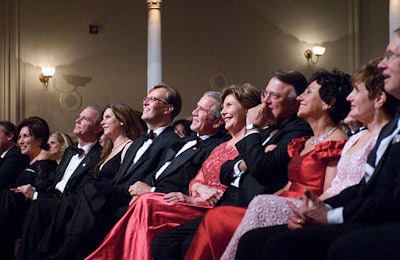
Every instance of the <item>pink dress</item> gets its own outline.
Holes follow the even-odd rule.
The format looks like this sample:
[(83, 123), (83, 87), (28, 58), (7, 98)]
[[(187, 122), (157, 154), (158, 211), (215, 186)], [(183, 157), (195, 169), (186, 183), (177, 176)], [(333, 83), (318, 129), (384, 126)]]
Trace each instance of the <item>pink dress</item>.
[[(220, 260), (227, 259), (235, 259), (236, 251), (238, 243), (242, 235), (248, 231), (253, 229), (277, 225), (286, 224), (291, 211), (286, 202), (290, 201), (297, 206), (301, 206), (302, 201), (296, 198), (287, 198), (270, 195), (261, 195), (255, 197), (251, 202), (239, 226), (236, 230), (233, 236), (223, 254)], [(330, 196), (334, 196), (347, 187), (357, 184), (362, 178), (364, 174), (364, 167), (369, 153), (373, 148), (378, 137), (371, 138), (365, 147), (349, 154), (348, 150), (368, 131), (362, 131), (350, 137), (344, 147), (339, 161), (337, 165), (337, 173), (331, 183), (331, 186), (326, 191)]]
[[(160, 193), (145, 193), (138, 198), (127, 210), (123, 217), (119, 220), (100, 245), (100, 247), (85, 259), (102, 259), (106, 260), (115, 259), (138, 259), (143, 260), (152, 258), (150, 250), (151, 240), (157, 235), (181, 224), (204, 214), (210, 207), (179, 202), (173, 203), (165, 202), (162, 197), (166, 194)], [(219, 178), (220, 169), (223, 163), (236, 157), (239, 153), (234, 146), (228, 147), (227, 143), (223, 143), (214, 149), (204, 163), (196, 176), (189, 184), (189, 191), (192, 184), (199, 182), (220, 190), (225, 191), (226, 186), (220, 183)]]

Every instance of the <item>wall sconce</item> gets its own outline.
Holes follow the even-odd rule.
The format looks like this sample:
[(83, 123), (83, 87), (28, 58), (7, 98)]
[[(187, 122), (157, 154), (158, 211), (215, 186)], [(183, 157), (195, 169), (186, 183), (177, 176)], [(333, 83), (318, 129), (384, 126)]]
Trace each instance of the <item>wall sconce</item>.
[[(307, 60), (313, 62), (311, 63), (316, 64), (318, 61), (320, 56), (322, 56), (325, 52), (325, 47), (319, 46), (314, 46), (311, 51), (310, 49), (305, 50), (304, 55)], [(313, 57), (312, 59), (313, 54), (317, 57), (315, 61), (314, 62)]]
[(47, 90), (49, 81), (53, 76), (55, 72), (55, 68), (51, 67), (42, 67), (41, 72), (42, 72), (39, 77), (39, 79), (43, 84), (46, 90)]

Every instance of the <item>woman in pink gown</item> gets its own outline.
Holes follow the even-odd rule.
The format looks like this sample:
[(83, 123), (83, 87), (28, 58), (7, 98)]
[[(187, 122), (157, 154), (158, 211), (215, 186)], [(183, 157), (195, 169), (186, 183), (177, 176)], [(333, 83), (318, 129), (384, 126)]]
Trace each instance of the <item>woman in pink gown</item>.
[[(375, 145), (378, 135), (382, 127), (388, 123), (395, 111), (394, 107), (395, 101), (393, 97), (389, 96), (384, 92), (383, 85), (383, 81), (380, 70), (376, 67), (381, 59), (376, 59), (361, 68), (352, 76), (353, 90), (347, 98), (351, 105), (350, 117), (363, 123), (367, 128), (351, 137), (347, 142), (337, 165), (337, 173), (331, 183), (331, 185), (319, 198), (323, 200), (340, 193), (343, 189), (356, 184), (361, 180), (364, 174), (364, 167), (369, 153)], [(274, 196), (262, 195), (253, 199), (248, 208), (243, 219), (234, 234), (221, 259), (234, 259), (236, 254), (236, 249), (241, 236), (249, 230), (269, 226), (285, 224), (291, 211), (286, 201), (290, 201), (297, 206), (301, 206), (301, 200), (297, 199), (278, 198)]]
[(216, 147), (203, 164), (197, 175), (189, 184), (190, 196), (177, 192), (165, 194), (161, 193), (146, 193), (138, 197), (129, 207), (127, 211), (106, 237), (98, 249), (85, 259), (151, 259), (150, 246), (152, 238), (158, 234), (204, 214), (206, 210), (213, 207), (221, 197), (227, 187), (219, 182), (219, 171), (223, 163), (236, 157), (238, 153), (235, 144), (244, 136), (247, 110), (261, 103), (258, 89), (249, 85), (243, 86), (231, 86), (224, 89), (221, 96), (223, 107), (221, 114), (225, 122), (225, 126), (232, 138), (228, 141)]

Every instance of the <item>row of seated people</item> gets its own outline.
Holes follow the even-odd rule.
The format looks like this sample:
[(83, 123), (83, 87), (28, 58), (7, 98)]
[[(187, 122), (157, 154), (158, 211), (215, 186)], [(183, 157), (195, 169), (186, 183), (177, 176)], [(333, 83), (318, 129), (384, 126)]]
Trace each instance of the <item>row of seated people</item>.
[[(170, 125), (175, 116), (180, 113), (181, 99), (177, 90), (165, 85), (159, 85), (152, 88), (143, 102), (142, 118), (149, 130), (143, 136), (139, 116), (128, 106), (116, 103), (109, 104), (104, 110), (91, 105), (83, 110), (75, 123), (74, 133), (78, 138), (78, 146), (67, 149), (57, 169), (48, 173), (46, 188), (40, 189), (33, 181), (22, 191), (20, 187), (6, 192), (24, 196), (26, 207), (21, 213), (10, 210), (11, 200), (4, 196), (6, 206), (2, 208), (1, 239), (8, 247), (11, 260), (12, 242), (17, 236), (22, 238), (18, 259), (43, 259), (50, 256), (54, 259), (147, 259), (183, 258), (189, 244), (188, 259), (204, 259), (220, 257), (246, 211), (244, 207), (258, 194), (275, 194), (255, 197), (229, 247), (235, 252), (237, 242), (244, 230), (287, 222), (290, 210), (285, 203), (291, 200), (293, 208), (302, 204), (298, 199), (306, 188), (324, 199), (336, 194), (345, 187), (356, 184), (362, 178), (366, 155), (372, 148), (380, 130), (394, 114), (397, 100), (383, 91), (383, 78), (377, 66), (377, 60), (359, 70), (353, 77), (354, 88), (351, 92), (350, 76), (338, 71), (321, 71), (314, 74), (308, 82), (298, 71), (282, 70), (275, 72), (262, 94), (255, 87), (248, 85), (227, 87), (221, 93), (207, 92), (201, 98), (192, 114), (193, 118), (191, 129), (196, 132), (198, 138), (185, 142), (176, 135)], [(353, 136), (346, 144), (347, 136), (337, 125), (349, 114), (350, 104), (346, 99), (352, 103), (351, 117), (365, 123), (367, 130)], [(102, 151), (97, 141), (101, 131), (113, 144)], [(254, 220), (273, 215), (280, 218), (274, 222), (254, 224)], [(354, 176), (342, 169), (352, 164)], [(236, 254), (228, 251), (226, 258), (231, 259)], [(15, 233), (22, 226), (21, 234)], [(27, 137), (34, 135), (28, 131)]]
[[(236, 259), (293, 259), (297, 258), (306, 259), (400, 259), (399, 244), (400, 232), (399, 218), (400, 214), (399, 201), (400, 196), (399, 181), (399, 140), (400, 123), (399, 112), (381, 129), (376, 144), (368, 156), (364, 171), (364, 177), (359, 183), (344, 190), (338, 195), (322, 201), (312, 192), (306, 191), (299, 207), (289, 203), (291, 213), (287, 220), (287, 224), (253, 229), (245, 233), (239, 240), (236, 253)], [(384, 80), (384, 91), (400, 100), (400, 27), (394, 31), (392, 39), (387, 47), (382, 60), (378, 64)], [(387, 95), (376, 99), (374, 106), (370, 108), (370, 113), (376, 113), (377, 103), (388, 102)]]

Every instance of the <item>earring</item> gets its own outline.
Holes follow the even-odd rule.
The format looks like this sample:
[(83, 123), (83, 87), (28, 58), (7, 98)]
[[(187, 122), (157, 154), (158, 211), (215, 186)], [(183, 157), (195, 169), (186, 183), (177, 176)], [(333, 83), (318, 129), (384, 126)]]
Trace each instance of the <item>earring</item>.
[(327, 110), (327, 105), (323, 105), (322, 108), (323, 110)]

